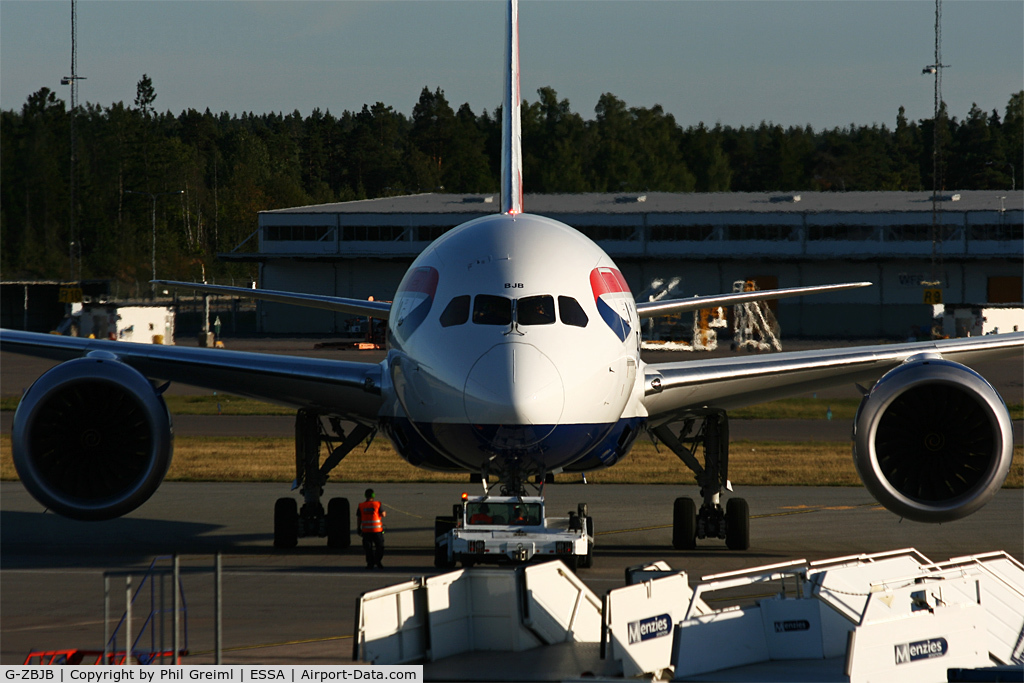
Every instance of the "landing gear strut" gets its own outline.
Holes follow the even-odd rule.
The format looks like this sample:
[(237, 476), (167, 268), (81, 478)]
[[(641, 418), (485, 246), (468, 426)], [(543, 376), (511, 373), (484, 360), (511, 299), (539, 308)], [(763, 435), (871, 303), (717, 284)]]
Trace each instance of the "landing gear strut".
[(357, 424), (347, 436), (336, 418), (331, 419), (332, 427), (341, 444), (331, 450), (330, 455), (320, 464), (321, 440), (331, 445), (335, 440), (327, 435), (317, 414), (301, 409), (296, 414), (295, 433), (296, 455), (296, 477), (292, 489), (299, 488), (303, 499), (301, 509), (294, 498), (280, 498), (276, 501), (274, 513), (274, 546), (278, 548), (291, 548), (296, 546), (299, 538), (312, 536), (326, 537), (328, 548), (345, 549), (351, 546), (351, 514), (349, 501), (345, 498), (330, 498), (326, 511), (320, 500), (330, 471), (352, 450), (373, 431), (370, 427)]
[[(673, 511), (673, 546), (677, 549), (695, 549), (697, 539), (710, 538), (725, 539), (727, 547), (734, 550), (745, 550), (749, 548), (749, 507), (743, 498), (731, 498), (723, 509), (721, 499), (722, 489), (733, 490), (728, 479), (728, 419), (725, 411), (714, 411), (702, 417), (701, 424), (694, 430), (696, 418), (686, 419), (676, 433), (671, 422), (652, 429), (653, 434), (680, 458), (695, 474), (703, 502), (698, 511), (691, 498), (676, 498)], [(703, 466), (694, 455), (699, 444), (703, 446), (705, 462)]]

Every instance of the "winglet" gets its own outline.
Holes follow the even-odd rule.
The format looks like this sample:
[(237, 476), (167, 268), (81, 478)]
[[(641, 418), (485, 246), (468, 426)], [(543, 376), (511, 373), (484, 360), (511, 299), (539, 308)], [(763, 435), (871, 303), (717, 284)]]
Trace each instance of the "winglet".
[(520, 92), (518, 12), (518, 0), (509, 0), (507, 19), (507, 35), (502, 124), (502, 146), (501, 209), (503, 213), (511, 215), (522, 213), (523, 209), (521, 127), (520, 113), (522, 100)]

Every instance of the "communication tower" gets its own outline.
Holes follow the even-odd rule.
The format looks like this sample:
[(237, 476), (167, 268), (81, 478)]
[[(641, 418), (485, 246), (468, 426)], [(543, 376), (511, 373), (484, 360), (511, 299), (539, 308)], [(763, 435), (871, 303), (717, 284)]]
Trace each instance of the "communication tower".
[(70, 86), (70, 150), (69, 193), (70, 198), (69, 221), (69, 273), (71, 281), (81, 279), (81, 245), (76, 232), (76, 174), (77, 152), (76, 124), (78, 101), (78, 81), (86, 78), (77, 74), (77, 5), (76, 0), (71, 0), (71, 68), (69, 76), (62, 77), (61, 84)]
[[(932, 246), (930, 280), (922, 283), (926, 288), (936, 288), (938, 292), (938, 301), (933, 295), (931, 303), (941, 303), (942, 275), (942, 259), (941, 198), (940, 193), (943, 189), (940, 124), (940, 118), (943, 114), (942, 107), (942, 70), (951, 66), (942, 63), (941, 34), (942, 0), (935, 0), (935, 11), (934, 63), (925, 67), (922, 73), (934, 75), (933, 150), (932, 148), (933, 166), (932, 222), (931, 232)], [(926, 302), (930, 298), (926, 292)]]

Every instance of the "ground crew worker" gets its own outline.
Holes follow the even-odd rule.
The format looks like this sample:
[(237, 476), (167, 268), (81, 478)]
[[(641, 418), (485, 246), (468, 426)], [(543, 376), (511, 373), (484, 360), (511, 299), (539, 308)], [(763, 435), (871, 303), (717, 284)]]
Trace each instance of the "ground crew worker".
[(384, 551), (383, 526), (383, 519), (386, 515), (380, 502), (376, 500), (373, 489), (366, 489), (365, 494), (366, 500), (357, 506), (356, 516), (365, 554), (367, 569), (383, 569), (382, 562)]
[(480, 505), (477, 512), (471, 516), (469, 523), (472, 524), (491, 524), (493, 520), (489, 513), (489, 506), (485, 503)]
[(528, 523), (525, 512), (521, 506), (517, 505), (514, 508), (512, 518), (512, 524), (517, 525), (527, 525)]

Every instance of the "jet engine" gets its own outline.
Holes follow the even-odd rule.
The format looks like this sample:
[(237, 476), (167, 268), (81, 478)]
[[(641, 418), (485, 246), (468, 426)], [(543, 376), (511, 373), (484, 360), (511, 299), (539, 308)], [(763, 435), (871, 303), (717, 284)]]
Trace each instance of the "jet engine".
[(940, 523), (965, 517), (985, 505), (1000, 488), (1010, 468), (1013, 447), (1010, 415), (1001, 397), (985, 379), (967, 367), (932, 354), (914, 356), (882, 377), (862, 400), (854, 424), (854, 459), (859, 475), (872, 495), (890, 511), (914, 521)]
[(59, 364), (40, 377), (25, 394), (16, 412), (12, 432), (13, 460), (21, 481), (34, 498), (52, 511), (71, 518), (83, 520), (104, 520), (124, 515), (145, 502), (159, 486), (171, 462), (173, 446), (171, 419), (163, 398), (143, 375), (107, 352), (92, 352), (86, 357)]

